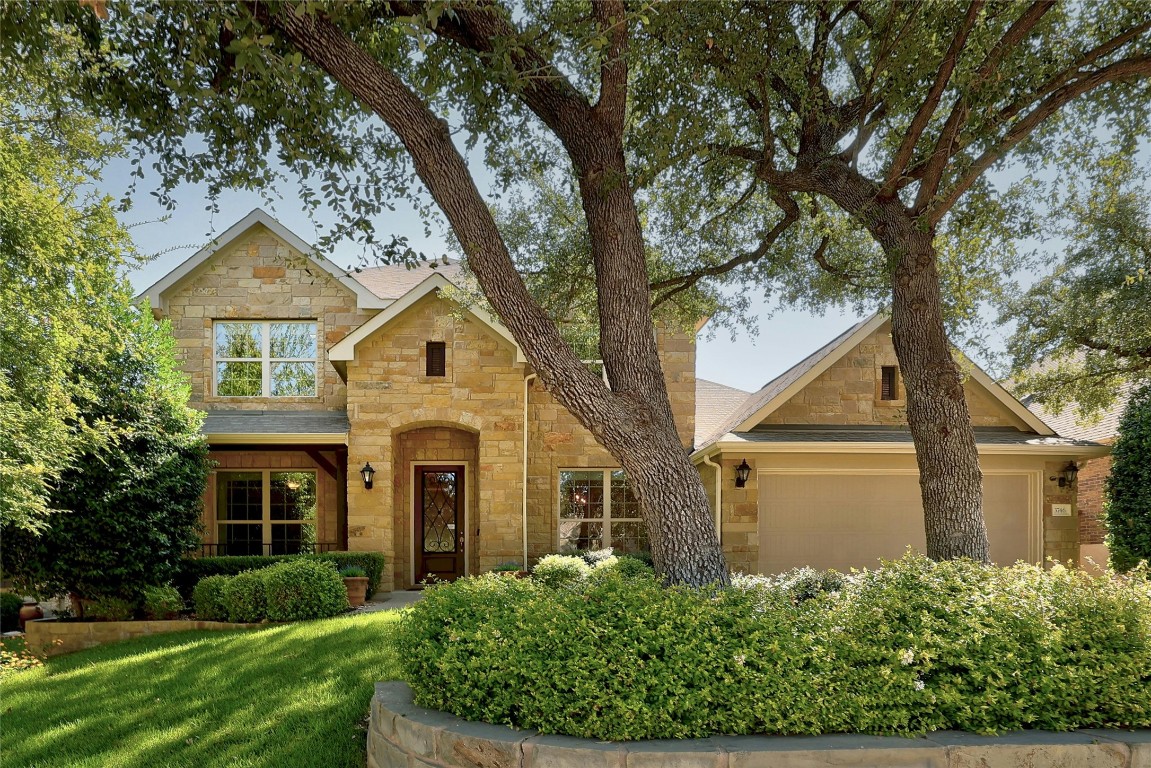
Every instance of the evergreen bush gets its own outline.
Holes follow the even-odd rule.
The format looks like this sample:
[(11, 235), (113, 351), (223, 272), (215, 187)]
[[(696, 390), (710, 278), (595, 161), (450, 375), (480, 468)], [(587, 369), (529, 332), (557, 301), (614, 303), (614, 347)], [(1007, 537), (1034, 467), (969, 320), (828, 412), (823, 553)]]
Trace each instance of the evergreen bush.
[(184, 602), (176, 589), (170, 585), (146, 587), (143, 591), (142, 604), (142, 611), (146, 619), (172, 619), (177, 617), (184, 608)]
[(267, 602), (263, 574), (258, 570), (248, 570), (231, 577), (222, 589), (223, 602), (228, 621), (240, 623), (254, 623), (262, 621), (267, 617)]
[(1151, 384), (1147, 384), (1135, 392), (1129, 401), (1120, 422), (1119, 431), (1112, 452), (1111, 473), (1106, 482), (1107, 503), (1105, 516), (1110, 554), (1111, 566), (1118, 571), (1127, 571), (1143, 560), (1151, 561)]
[(267, 608), (266, 617), (272, 621), (290, 621), (323, 618), (334, 616), (348, 609), (347, 593), (342, 578), (332, 564), (311, 559), (299, 559), (277, 564), (259, 571), (264, 583)]
[(224, 621), (228, 620), (227, 606), (225, 598), (225, 587), (232, 577), (223, 575), (213, 575), (202, 578), (195, 586), (192, 596), (192, 600), (196, 617), (201, 620)]

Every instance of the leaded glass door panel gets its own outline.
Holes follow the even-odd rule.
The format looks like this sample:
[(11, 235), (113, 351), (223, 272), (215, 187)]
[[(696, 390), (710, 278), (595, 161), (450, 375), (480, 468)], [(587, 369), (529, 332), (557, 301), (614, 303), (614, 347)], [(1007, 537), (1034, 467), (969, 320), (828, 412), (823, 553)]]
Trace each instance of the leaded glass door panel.
[(417, 582), (432, 577), (439, 580), (451, 581), (464, 574), (465, 523), (464, 516), (464, 468), (460, 466), (420, 466), (416, 468), (417, 489), (416, 521), (414, 526), (417, 561)]

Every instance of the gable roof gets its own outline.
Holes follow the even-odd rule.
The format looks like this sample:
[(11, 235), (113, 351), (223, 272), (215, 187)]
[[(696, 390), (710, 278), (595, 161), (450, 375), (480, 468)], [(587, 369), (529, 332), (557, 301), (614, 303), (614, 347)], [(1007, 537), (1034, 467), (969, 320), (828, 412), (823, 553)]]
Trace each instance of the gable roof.
[[(889, 319), (886, 311), (880, 311), (851, 327), (754, 393), (727, 419), (698, 444), (697, 450), (714, 443), (725, 434), (747, 432), (759, 425), (762, 421), (869, 336), (883, 326)], [(1053, 430), (972, 362), (969, 375), (999, 402), (1040, 435), (1056, 435)]]
[(750, 396), (749, 392), (703, 379), (697, 377), (696, 382), (695, 411), (695, 436), (694, 443), (698, 445), (708, 438)]
[[(344, 363), (354, 359), (355, 347), (362, 341), (397, 318), (422, 298), (452, 284), (444, 275), (437, 271), (426, 277), (415, 287), (409, 290), (404, 294), (328, 350), (328, 360), (334, 363)], [(512, 345), (516, 354), (516, 362), (525, 363), (526, 359), (511, 333), (494, 318), (482, 311), (462, 307), (463, 311)], [(336, 367), (342, 372), (343, 365)]]
[(214, 238), (210, 243), (187, 259), (151, 286), (139, 294), (138, 298), (148, 297), (153, 310), (163, 309), (163, 295), (208, 262), (218, 253), (254, 226), (262, 225), (290, 247), (297, 251), (354, 294), (360, 309), (381, 309), (391, 302), (379, 297), (368, 288), (352, 278), (331, 261), (317, 253), (315, 249), (261, 208), (256, 208), (242, 219)]

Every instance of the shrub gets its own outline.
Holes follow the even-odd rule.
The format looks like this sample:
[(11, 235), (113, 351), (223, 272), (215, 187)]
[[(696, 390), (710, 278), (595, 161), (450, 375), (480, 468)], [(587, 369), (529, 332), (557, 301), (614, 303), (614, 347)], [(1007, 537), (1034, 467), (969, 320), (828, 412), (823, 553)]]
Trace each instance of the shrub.
[(629, 555), (619, 555), (606, 559), (600, 560), (594, 568), (590, 578), (595, 579), (600, 579), (610, 576), (615, 576), (626, 579), (631, 579), (655, 576), (654, 568), (642, 560)]
[(1151, 384), (1147, 384), (1133, 394), (1127, 405), (1120, 422), (1118, 434), (1112, 453), (1111, 473), (1106, 482), (1107, 502), (1105, 519), (1108, 532), (1111, 566), (1117, 570), (1129, 570), (1142, 560), (1151, 561)]
[(225, 587), (232, 577), (223, 575), (214, 575), (203, 578), (196, 584), (192, 595), (194, 610), (197, 618), (204, 620), (226, 621), (228, 617), (225, 596)]
[(395, 636), (405, 679), (412, 685), (417, 703), (471, 719), (605, 740), (700, 737), (712, 734), (767, 733), (800, 734), (834, 733), (909, 734), (951, 728), (986, 733), (1026, 728), (1146, 727), (1151, 724), (1151, 588), (1146, 578), (1098, 577), (1074, 570), (1021, 565), (1000, 569), (969, 561), (935, 562), (910, 554), (879, 569), (855, 574), (828, 592), (826, 577), (792, 574), (715, 591), (663, 587), (656, 578), (596, 577), (567, 589), (554, 589), (539, 582), (480, 577), (434, 587), (402, 618)]
[(579, 585), (587, 579), (593, 569), (579, 556), (553, 554), (545, 556), (538, 561), (532, 572), (532, 578), (542, 585), (555, 589), (568, 588), (573, 588)]
[(267, 610), (266, 617), (272, 621), (289, 621), (330, 617), (348, 609), (347, 592), (340, 576), (331, 563), (319, 562), (313, 559), (298, 559), (277, 564), (258, 572), (262, 577), (265, 590)]
[(22, 607), (22, 599), (18, 594), (5, 592), (0, 594), (0, 632), (14, 631), (18, 629), (19, 615), (20, 608)]
[(367, 576), (365, 570), (359, 566), (353, 565), (351, 566), (347, 566), (340, 569), (339, 575), (344, 578), (363, 577)]
[(170, 585), (146, 587), (143, 591), (142, 610), (145, 618), (154, 619), (173, 619), (184, 609), (184, 602), (176, 589)]
[(85, 617), (100, 621), (124, 621), (132, 619), (137, 609), (137, 603), (126, 599), (112, 596), (105, 596), (92, 601), (85, 607), (84, 613)]
[(222, 594), (227, 620), (231, 622), (252, 623), (263, 621), (267, 616), (267, 603), (263, 575), (260, 570), (248, 570), (231, 577), (223, 587)]
[(188, 557), (183, 560), (173, 582), (186, 599), (191, 597), (194, 587), (203, 578), (213, 575), (235, 575), (247, 570), (264, 568), (277, 563), (309, 558), (334, 563), (338, 567), (355, 566), (362, 567), (369, 579), (368, 588), (369, 597), (379, 589), (386, 561), (382, 554), (371, 552), (329, 552), (313, 555)]

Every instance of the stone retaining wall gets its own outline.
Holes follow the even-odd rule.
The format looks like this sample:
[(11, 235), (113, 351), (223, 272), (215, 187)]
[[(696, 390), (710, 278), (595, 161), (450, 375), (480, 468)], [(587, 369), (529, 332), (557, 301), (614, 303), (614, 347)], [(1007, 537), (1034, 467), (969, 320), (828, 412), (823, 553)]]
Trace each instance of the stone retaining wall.
[(214, 621), (160, 620), (98, 622), (78, 621), (60, 621), (53, 619), (43, 619), (27, 622), (25, 626), (25, 645), (30, 650), (50, 657), (138, 637), (181, 631), (202, 630), (222, 630), (254, 628), (267, 625), (218, 622)]
[(560, 736), (544, 736), (531, 731), (464, 721), (451, 715), (415, 706), (406, 683), (379, 683), (371, 706), (367, 768), (814, 768), (878, 766), (900, 768), (1151, 768), (1151, 731), (1088, 730), (1064, 733), (1025, 731), (992, 738), (959, 732), (936, 732), (926, 737), (910, 738), (840, 735), (805, 737), (735, 736), (688, 740), (605, 742)]

